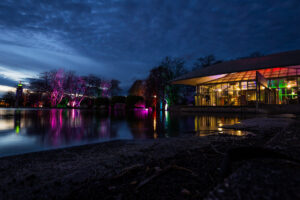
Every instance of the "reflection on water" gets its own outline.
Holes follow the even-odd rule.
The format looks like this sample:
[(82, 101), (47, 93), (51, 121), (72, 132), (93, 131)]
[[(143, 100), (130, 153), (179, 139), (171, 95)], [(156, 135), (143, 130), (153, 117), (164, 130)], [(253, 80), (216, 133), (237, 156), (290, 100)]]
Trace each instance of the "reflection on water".
[(240, 131), (224, 130), (222, 124), (233, 124), (239, 122), (241, 116), (227, 116), (181, 115), (165, 112), (149, 111), (145, 109), (136, 110), (126, 113), (124, 111), (111, 113), (89, 110), (65, 109), (45, 109), (41, 110), (37, 109), (0, 109), (0, 156), (36, 151), (53, 148), (58, 148), (67, 146), (78, 145), (102, 141), (117, 139), (142, 139), (172, 137), (188, 133), (202, 136), (213, 133), (222, 133), (240, 135), (244, 133)]
[(232, 130), (224, 129), (222, 128), (224, 124), (234, 124), (239, 123), (241, 117), (237, 116), (226, 117), (222, 116), (195, 116), (194, 118), (195, 122), (194, 122), (196, 134), (199, 136), (204, 136), (210, 133), (223, 133), (240, 136), (244, 135), (245, 132), (243, 132), (239, 130)]

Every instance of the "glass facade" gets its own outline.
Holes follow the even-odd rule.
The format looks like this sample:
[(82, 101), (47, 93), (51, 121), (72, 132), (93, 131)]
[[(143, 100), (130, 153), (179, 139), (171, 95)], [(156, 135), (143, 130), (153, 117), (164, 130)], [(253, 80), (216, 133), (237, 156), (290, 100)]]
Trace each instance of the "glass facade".
[[(276, 68), (266, 69), (232, 73), (229, 74), (224, 77), (200, 84), (196, 86), (195, 104), (198, 106), (232, 106), (255, 105), (257, 101), (261, 104), (290, 104), (298, 102), (298, 91), (300, 91), (300, 66), (292, 66), (294, 67)], [(256, 71), (257, 71), (266, 79), (268, 83), (267, 87), (257, 82)]]

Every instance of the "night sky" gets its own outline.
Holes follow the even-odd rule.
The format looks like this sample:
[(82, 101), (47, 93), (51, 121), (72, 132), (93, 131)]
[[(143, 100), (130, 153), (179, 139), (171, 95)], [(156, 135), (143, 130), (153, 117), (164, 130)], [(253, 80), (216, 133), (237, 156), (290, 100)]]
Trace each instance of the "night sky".
[(14, 86), (17, 81), (36, 76), (40, 72), (52, 69), (62, 68), (75, 70), (79, 74), (93, 74), (108, 78), (113, 78), (121, 80), (123, 89), (127, 89), (133, 80), (145, 78), (151, 68), (158, 64), (164, 56), (178, 56), (190, 60), (190, 66), (197, 57), (213, 54), (220, 59), (230, 59), (248, 55), (253, 52), (258, 51), (265, 54), (291, 50), (300, 49), (300, 0), (294, 0), (189, 0), (113, 0), (109, 1), (93, 0), (80, 1), (52, 0), (47, 1), (37, 0), (22, 0), (18, 1), (6, 0), (0, 0), (0, 85)]

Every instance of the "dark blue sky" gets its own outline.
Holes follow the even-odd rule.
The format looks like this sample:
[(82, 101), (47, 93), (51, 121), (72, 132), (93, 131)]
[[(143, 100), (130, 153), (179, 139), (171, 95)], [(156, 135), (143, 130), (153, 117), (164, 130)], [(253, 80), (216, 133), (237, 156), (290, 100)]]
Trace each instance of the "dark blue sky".
[(79, 1), (57, 0), (24, 0), (20, 1), (0, 0), (0, 85), (14, 85), (17, 80), (34, 76), (42, 71), (57, 68), (73, 69), (79, 74), (93, 74), (121, 80), (124, 88), (128, 87), (135, 78), (146, 78), (149, 69), (158, 64), (164, 56), (179, 56), (190, 60), (213, 53), (219, 59), (230, 59), (247, 55), (255, 51), (259, 51), (265, 54), (291, 50), (300, 49), (300, 0), (294, 0), (196, 0), (113, 0), (109, 1), (93, 0)]

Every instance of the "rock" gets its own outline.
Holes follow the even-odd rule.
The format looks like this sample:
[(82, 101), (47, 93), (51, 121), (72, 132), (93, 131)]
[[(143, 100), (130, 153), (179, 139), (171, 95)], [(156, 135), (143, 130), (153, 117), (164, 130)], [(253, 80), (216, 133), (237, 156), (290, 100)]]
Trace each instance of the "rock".
[(110, 190), (111, 191), (116, 189), (116, 186), (111, 186), (107, 188), (109, 189), (107, 190)]
[(187, 195), (187, 196), (191, 194), (192, 193), (188, 190), (184, 188), (181, 190), (181, 194), (186, 195)]
[(133, 181), (129, 184), (134, 185), (138, 184), (137, 183), (137, 181)]
[(154, 167), (154, 168), (156, 172), (160, 172), (162, 169), (161, 168), (157, 166), (158, 167)]

